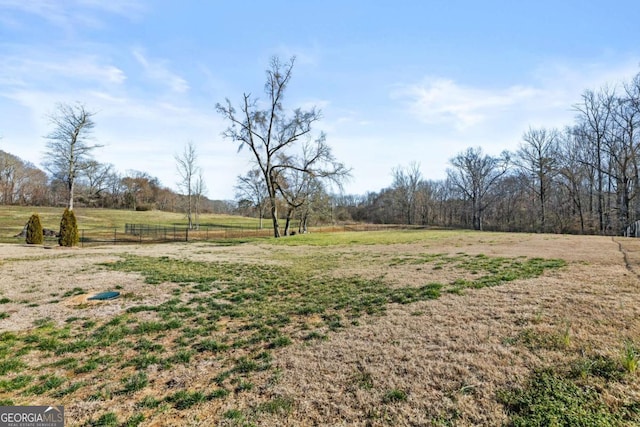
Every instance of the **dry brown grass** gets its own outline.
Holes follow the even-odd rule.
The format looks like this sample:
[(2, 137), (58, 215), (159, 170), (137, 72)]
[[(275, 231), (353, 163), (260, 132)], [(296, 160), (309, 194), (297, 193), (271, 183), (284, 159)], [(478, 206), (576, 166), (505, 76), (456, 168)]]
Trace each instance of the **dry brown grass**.
[[(50, 318), (61, 327), (71, 315), (99, 320), (108, 319), (135, 305), (155, 305), (171, 299), (170, 286), (147, 284), (140, 274), (108, 271), (98, 264), (117, 261), (124, 253), (206, 261), (229, 261), (252, 264), (270, 263), (293, 266), (296, 259), (318, 259), (334, 275), (381, 278), (393, 286), (402, 287), (448, 281), (458, 273), (448, 268), (435, 269), (430, 264), (392, 264), (393, 259), (431, 253), (561, 258), (569, 264), (535, 279), (519, 280), (496, 287), (466, 290), (462, 295), (444, 294), (438, 299), (403, 305), (391, 304), (385, 314), (361, 317), (358, 323), (328, 334), (329, 340), (301, 342), (273, 351), (275, 371), (256, 372), (251, 379), (255, 387), (250, 391), (208, 401), (186, 410), (147, 411), (145, 425), (242, 425), (242, 421), (232, 419), (228, 410), (239, 410), (247, 421), (263, 426), (334, 425), (499, 425), (508, 421), (505, 410), (495, 397), (498, 390), (523, 383), (533, 370), (545, 366), (565, 366), (582, 354), (599, 354), (619, 358), (626, 338), (638, 342), (640, 335), (640, 240), (604, 237), (477, 233), (450, 234), (447, 238), (402, 244), (341, 246), (337, 247), (273, 246), (264, 243), (225, 247), (202, 244), (184, 244), (51, 250), (11, 245), (0, 246), (0, 296), (12, 301), (0, 306), (10, 317), (0, 321), (0, 331), (28, 331), (37, 319)], [(222, 368), (224, 360), (196, 357), (189, 366), (178, 365), (169, 370), (147, 367), (150, 384), (143, 394), (166, 393), (166, 383), (177, 389), (212, 389), (211, 380)], [(79, 425), (108, 410), (123, 415), (122, 421), (136, 410), (130, 396), (115, 396), (105, 401), (88, 401), (85, 394), (62, 397), (71, 425)], [(633, 376), (605, 391), (612, 405), (640, 399), (640, 381)], [(102, 303), (87, 303), (85, 295), (118, 286), (130, 297)], [(277, 397), (293, 402), (290, 410), (277, 414), (254, 410)], [(565, 339), (552, 345), (531, 346), (518, 339), (524, 333)], [(0, 398), (14, 398), (18, 404), (52, 404), (49, 396), (22, 397), (0, 392)], [(406, 392), (406, 400), (394, 401), (385, 396), (394, 389)], [(82, 288), (83, 295), (62, 296), (75, 288)], [(131, 375), (133, 369), (123, 370), (121, 376)], [(117, 384), (119, 378), (107, 379)]]

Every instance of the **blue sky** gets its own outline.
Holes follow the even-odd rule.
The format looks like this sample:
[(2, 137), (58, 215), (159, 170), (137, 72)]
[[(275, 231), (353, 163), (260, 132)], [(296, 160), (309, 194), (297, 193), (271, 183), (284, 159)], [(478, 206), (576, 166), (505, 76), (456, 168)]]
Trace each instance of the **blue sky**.
[(640, 4), (636, 1), (375, 1), (350, 1), (296, 2), (292, 1), (46, 0), (0, 0), (0, 148), (41, 166), (45, 145), (44, 136), (51, 130), (47, 117), (58, 102), (81, 102), (96, 113), (94, 137), (105, 146), (94, 153), (100, 161), (113, 164), (120, 171), (141, 170), (159, 178), (164, 185), (175, 188), (178, 180), (174, 157), (190, 140), (195, 144), (210, 199), (233, 199), (236, 176), (249, 169), (250, 154), (220, 136), (227, 124), (215, 111), (215, 104), (228, 98), (237, 103), (246, 91), (263, 98), (264, 79), (270, 56), (297, 57), (293, 78), (286, 100), (286, 108), (318, 106), (324, 115), (315, 130), (325, 131), (336, 156), (354, 170), (344, 192), (361, 194), (391, 185), (391, 168), (419, 162), (424, 178), (444, 179), (449, 159), (469, 146), (480, 146), (490, 155), (517, 148), (527, 127), (562, 127), (573, 122), (572, 108), (584, 90), (628, 81), (640, 71)]

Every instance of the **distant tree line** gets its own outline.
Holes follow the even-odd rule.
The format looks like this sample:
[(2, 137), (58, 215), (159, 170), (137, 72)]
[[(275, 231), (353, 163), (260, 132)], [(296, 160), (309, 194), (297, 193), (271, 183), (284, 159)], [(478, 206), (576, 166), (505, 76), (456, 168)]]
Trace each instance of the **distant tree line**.
[[(66, 206), (71, 212), (75, 204), (90, 207), (142, 210), (158, 209), (168, 211), (185, 211), (190, 229), (197, 225), (198, 213), (205, 212), (231, 213), (234, 203), (207, 200), (204, 196), (206, 190), (200, 169), (196, 163), (197, 157), (194, 144), (189, 141), (183, 153), (175, 155), (179, 179), (178, 186), (184, 193), (177, 193), (161, 185), (158, 179), (140, 171), (129, 171), (123, 175), (117, 172), (113, 165), (98, 162), (93, 156), (93, 151), (101, 145), (92, 142), (91, 132), (95, 125), (93, 118), (95, 114), (80, 103), (70, 104), (60, 103), (49, 117), (52, 130), (46, 137), (47, 150), (44, 155), (43, 166), (48, 173), (10, 153), (0, 150), (0, 204), (11, 205), (29, 205)], [(192, 219), (195, 212), (195, 223)]]
[(640, 218), (640, 73), (631, 80), (616, 87), (606, 86), (597, 90), (586, 90), (573, 108), (576, 113), (575, 122), (562, 129), (530, 128), (524, 134), (517, 150), (496, 156), (485, 154), (481, 148), (471, 147), (451, 158), (446, 180), (424, 180), (417, 163), (392, 170), (393, 181), (390, 187), (361, 196), (338, 196), (334, 204), (345, 217), (358, 221), (378, 223), (395, 223), (510, 231), (604, 234), (622, 234), (627, 226)]
[[(83, 167), (76, 180), (74, 197), (76, 206), (120, 209), (141, 210), (157, 209), (166, 211), (179, 212), (185, 211), (186, 197), (162, 185), (158, 179), (145, 172), (130, 170), (123, 174), (116, 171), (113, 165), (100, 163), (92, 159)], [(62, 206), (68, 206), (68, 184), (12, 154), (0, 150), (0, 205)], [(230, 213), (235, 212), (235, 203), (228, 201), (213, 201), (205, 198), (202, 202), (201, 212)]]

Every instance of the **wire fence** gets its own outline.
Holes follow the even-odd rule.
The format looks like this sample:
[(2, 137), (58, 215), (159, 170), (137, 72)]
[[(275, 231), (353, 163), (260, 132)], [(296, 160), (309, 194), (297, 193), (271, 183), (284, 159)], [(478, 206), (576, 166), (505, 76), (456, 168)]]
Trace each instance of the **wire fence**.
[[(126, 224), (124, 228), (107, 227), (79, 228), (79, 246), (111, 245), (179, 242), (217, 240), (258, 237), (273, 237), (273, 229), (267, 226), (263, 228), (239, 225), (211, 226), (201, 226), (195, 229), (177, 225), (169, 226), (146, 224)], [(390, 225), (362, 224), (348, 224), (344, 225), (332, 225), (309, 227), (309, 233), (321, 233), (377, 231), (412, 228), (423, 228), (417, 227)], [(0, 228), (0, 243), (25, 243), (25, 237), (22, 233), (22, 228), (16, 227)], [(57, 245), (57, 235), (45, 236), (45, 245)], [(291, 228), (297, 232), (297, 226)]]

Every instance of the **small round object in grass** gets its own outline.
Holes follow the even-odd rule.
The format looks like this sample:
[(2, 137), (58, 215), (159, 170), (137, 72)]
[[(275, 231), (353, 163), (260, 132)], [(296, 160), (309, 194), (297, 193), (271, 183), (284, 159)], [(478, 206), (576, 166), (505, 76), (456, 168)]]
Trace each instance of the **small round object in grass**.
[(88, 298), (88, 300), (109, 300), (117, 298), (120, 296), (120, 292), (114, 291), (109, 291), (105, 292), (102, 292), (94, 295)]

